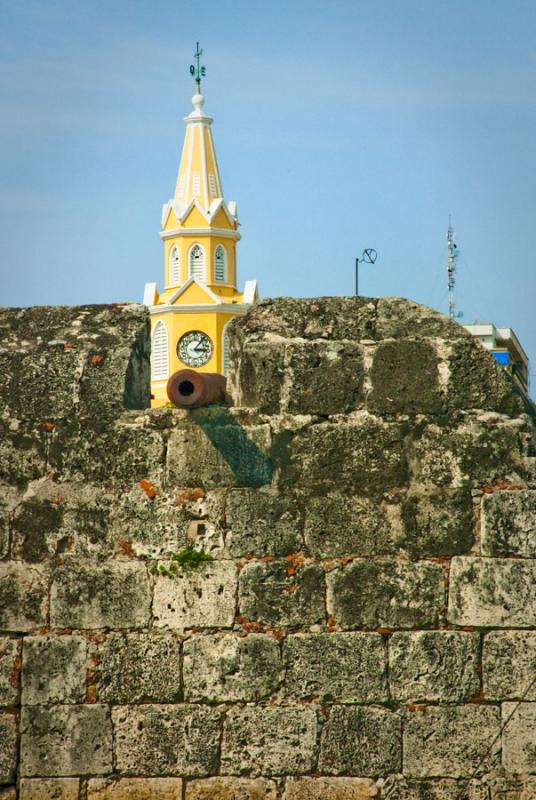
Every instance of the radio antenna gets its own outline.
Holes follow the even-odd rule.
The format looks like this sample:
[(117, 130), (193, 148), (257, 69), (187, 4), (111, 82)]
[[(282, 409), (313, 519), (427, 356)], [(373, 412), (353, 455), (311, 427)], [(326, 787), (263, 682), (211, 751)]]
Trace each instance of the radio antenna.
[(456, 263), (458, 255), (458, 249), (455, 240), (455, 236), (451, 221), (449, 214), (449, 225), (447, 233), (447, 248), (448, 252), (447, 261), (448, 285), (448, 310), (449, 318), (453, 320), (462, 314), (456, 314), (455, 307), (455, 294), (454, 294), (456, 275)]

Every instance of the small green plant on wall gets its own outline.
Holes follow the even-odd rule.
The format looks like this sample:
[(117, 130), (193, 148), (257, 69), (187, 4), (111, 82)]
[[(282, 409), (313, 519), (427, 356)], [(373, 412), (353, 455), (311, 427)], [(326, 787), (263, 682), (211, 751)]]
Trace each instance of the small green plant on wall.
[(173, 578), (177, 574), (179, 570), (195, 568), (205, 562), (213, 561), (213, 557), (202, 549), (196, 550), (192, 544), (188, 544), (185, 548), (177, 552), (171, 553), (169, 566), (153, 563), (150, 568), (150, 572), (155, 575), (160, 574)]

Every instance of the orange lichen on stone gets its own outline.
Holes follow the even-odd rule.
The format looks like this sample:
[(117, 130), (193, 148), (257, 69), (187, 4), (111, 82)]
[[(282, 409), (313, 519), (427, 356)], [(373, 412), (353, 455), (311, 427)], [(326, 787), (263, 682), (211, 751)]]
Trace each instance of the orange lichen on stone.
[(143, 479), (139, 481), (140, 488), (145, 492), (148, 498), (153, 499), (156, 495), (156, 491), (153, 485), (148, 481)]

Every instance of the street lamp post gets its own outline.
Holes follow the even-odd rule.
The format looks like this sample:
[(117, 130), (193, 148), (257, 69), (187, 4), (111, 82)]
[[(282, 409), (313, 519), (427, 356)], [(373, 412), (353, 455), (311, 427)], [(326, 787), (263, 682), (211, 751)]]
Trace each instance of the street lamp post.
[(359, 280), (358, 276), (359, 268), (359, 262), (364, 261), (365, 263), (374, 264), (377, 259), (377, 251), (372, 248), (365, 248), (362, 253), (361, 258), (356, 257), (355, 262), (355, 295), (359, 297)]

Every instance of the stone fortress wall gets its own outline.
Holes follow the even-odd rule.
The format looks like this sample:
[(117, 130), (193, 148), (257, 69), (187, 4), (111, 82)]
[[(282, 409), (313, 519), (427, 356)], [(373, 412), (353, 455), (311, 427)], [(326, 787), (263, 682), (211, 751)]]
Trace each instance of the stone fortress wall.
[[(530, 800), (536, 797), (536, 673), (536, 487), (531, 422), (513, 396), (507, 377), (462, 328), (431, 310), (402, 299), (324, 298), (264, 301), (234, 324), (229, 405), (186, 412), (169, 408), (148, 411), (148, 323), (141, 306), (11, 309), (0, 313), (1, 416), (0, 475), (0, 799), (41, 800)], [(213, 559), (172, 573), (173, 557), (190, 546)]]

